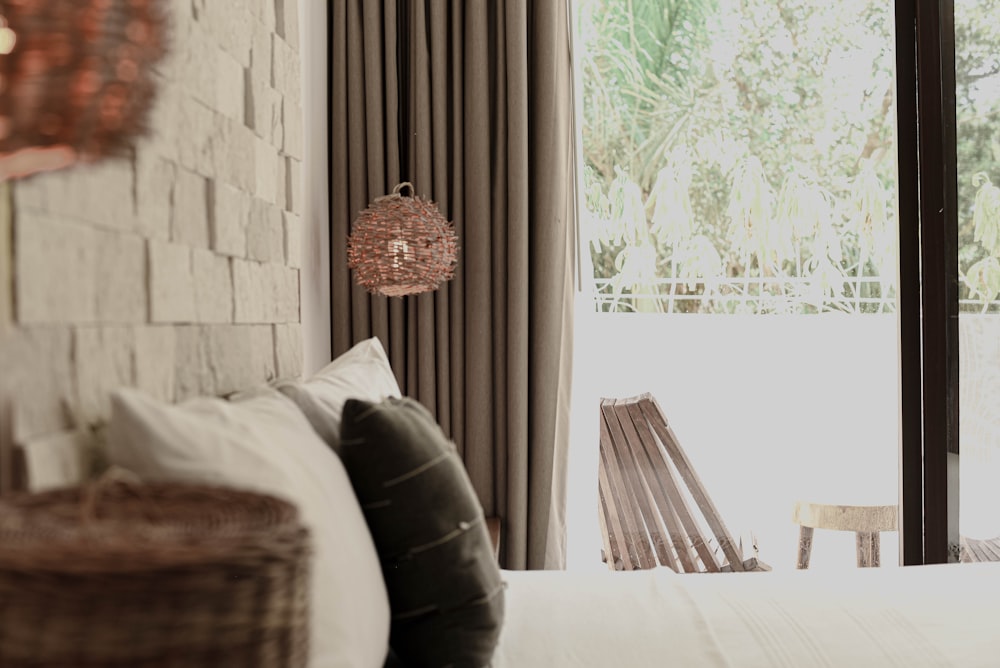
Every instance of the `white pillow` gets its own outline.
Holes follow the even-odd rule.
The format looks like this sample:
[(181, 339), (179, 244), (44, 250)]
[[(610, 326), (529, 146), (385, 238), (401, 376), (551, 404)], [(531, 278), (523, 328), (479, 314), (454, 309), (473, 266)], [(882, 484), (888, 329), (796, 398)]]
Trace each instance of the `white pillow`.
[(358, 343), (304, 382), (292, 381), (279, 381), (275, 387), (295, 402), (324, 441), (338, 452), (340, 447), (341, 414), (346, 401), (353, 398), (373, 402), (377, 402), (389, 397), (399, 398), (401, 394), (397, 381), (380, 340), (374, 337)]
[(162, 403), (134, 390), (120, 390), (112, 395), (112, 413), (108, 436), (110, 462), (132, 470), (143, 478), (216, 484), (262, 492), (288, 499), (299, 507), (302, 519), (311, 531), (314, 548), (312, 564), (310, 662), (312, 668), (342, 667), (381, 668), (387, 652), (390, 615), (388, 599), (376, 550), (350, 482), (339, 458), (323, 443), (294, 403), (273, 389), (262, 388), (229, 402), (215, 398), (198, 398), (176, 405)]

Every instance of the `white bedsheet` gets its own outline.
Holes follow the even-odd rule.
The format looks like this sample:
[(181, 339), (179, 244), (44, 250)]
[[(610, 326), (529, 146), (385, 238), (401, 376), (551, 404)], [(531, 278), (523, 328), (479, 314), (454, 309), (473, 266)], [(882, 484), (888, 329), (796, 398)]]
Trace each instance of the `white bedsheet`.
[(951, 666), (1000, 666), (1000, 567), (1000, 563), (855, 570), (842, 572), (805, 571), (770, 573), (676, 575), (667, 569), (629, 573), (503, 572), (508, 585), (505, 623), (494, 659), (493, 668), (589, 667), (622, 668), (653, 666), (696, 667), (737, 667), (896, 666), (909, 668)]

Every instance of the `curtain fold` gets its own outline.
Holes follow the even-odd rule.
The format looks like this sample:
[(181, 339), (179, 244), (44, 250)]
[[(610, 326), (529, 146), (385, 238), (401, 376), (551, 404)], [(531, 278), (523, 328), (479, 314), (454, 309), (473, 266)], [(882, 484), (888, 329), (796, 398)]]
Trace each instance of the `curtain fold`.
[[(349, 0), (333, 4), (330, 11), (332, 348), (335, 356), (368, 335), (382, 338), (403, 390), (429, 408), (458, 447), (485, 512), (503, 520), (502, 563), (509, 568), (559, 568), (565, 561), (565, 469), (568, 441), (574, 241), (574, 163), (567, 0)], [(400, 181), (412, 181), (417, 194), (434, 200), (448, 219), (454, 220), (461, 248), (455, 278), (433, 293), (393, 300), (370, 296), (354, 285), (346, 264), (346, 240), (353, 219), (374, 197), (387, 193)]]

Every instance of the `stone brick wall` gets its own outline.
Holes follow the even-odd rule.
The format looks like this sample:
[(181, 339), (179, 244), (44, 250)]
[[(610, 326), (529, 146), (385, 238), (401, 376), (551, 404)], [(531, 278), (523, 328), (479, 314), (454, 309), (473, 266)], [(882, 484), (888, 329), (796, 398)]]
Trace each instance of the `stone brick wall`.
[(10, 476), (10, 443), (75, 442), (108, 419), (108, 391), (121, 385), (137, 386), (163, 399), (178, 400), (198, 394), (222, 395), (278, 377), (299, 375), (302, 368), (299, 283), (301, 266), (303, 123), (298, 0), (170, 0), (173, 48), (158, 70), (158, 98), (150, 119), (151, 135), (138, 141), (131, 158), (75, 167), (0, 187), (0, 451), (0, 484)]

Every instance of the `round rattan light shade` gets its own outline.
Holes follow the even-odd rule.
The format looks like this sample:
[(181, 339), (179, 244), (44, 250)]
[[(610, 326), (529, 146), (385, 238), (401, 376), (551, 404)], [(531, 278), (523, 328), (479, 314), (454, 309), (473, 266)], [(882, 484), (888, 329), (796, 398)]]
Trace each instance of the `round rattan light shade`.
[(157, 81), (151, 67), (166, 53), (166, 21), (164, 0), (5, 0), (0, 3), (0, 180), (68, 166), (78, 161), (91, 161), (109, 156), (126, 155), (132, 138), (144, 132)]
[(357, 283), (373, 293), (393, 297), (432, 291), (453, 277), (457, 259), (458, 246), (453, 224), (447, 221), (434, 203), (415, 195), (403, 196), (400, 191), (406, 186), (413, 192), (412, 184), (405, 182), (396, 186), (391, 194), (377, 198), (356, 219), (347, 246), (348, 265), (354, 272)]

